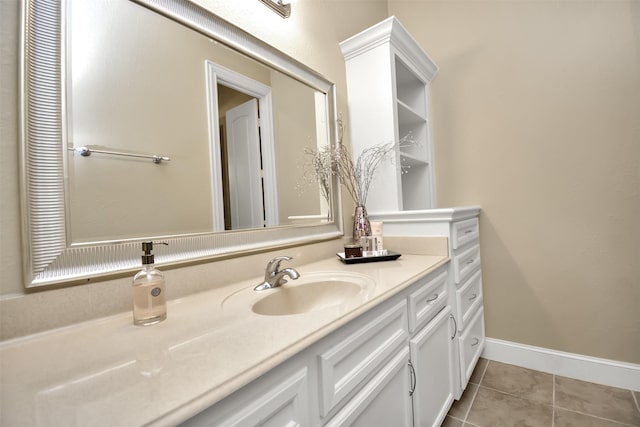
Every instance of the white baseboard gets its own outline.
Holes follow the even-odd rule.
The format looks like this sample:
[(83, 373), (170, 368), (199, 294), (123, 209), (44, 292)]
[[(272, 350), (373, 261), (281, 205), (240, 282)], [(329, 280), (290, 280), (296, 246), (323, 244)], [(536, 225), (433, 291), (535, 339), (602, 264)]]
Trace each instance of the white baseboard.
[(483, 354), (484, 358), (549, 373), (600, 384), (632, 390), (640, 392), (640, 365), (598, 358), (537, 347), (491, 338), (487, 338)]

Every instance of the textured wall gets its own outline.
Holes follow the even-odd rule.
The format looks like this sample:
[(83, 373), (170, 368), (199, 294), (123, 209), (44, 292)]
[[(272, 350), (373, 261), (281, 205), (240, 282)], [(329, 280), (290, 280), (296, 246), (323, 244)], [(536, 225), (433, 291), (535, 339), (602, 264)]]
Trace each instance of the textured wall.
[(487, 333), (489, 337), (604, 358), (640, 363), (640, 92), (640, 2), (634, 1), (410, 1), (390, 0), (389, 13), (397, 16), (440, 66), (440, 72), (433, 84), (434, 135), (439, 206), (478, 204), (482, 205), (481, 230)]
[(0, 202), (0, 294), (22, 293), (22, 266), (19, 201), (18, 126), (18, 63), (20, 4), (18, 0), (0, 1)]

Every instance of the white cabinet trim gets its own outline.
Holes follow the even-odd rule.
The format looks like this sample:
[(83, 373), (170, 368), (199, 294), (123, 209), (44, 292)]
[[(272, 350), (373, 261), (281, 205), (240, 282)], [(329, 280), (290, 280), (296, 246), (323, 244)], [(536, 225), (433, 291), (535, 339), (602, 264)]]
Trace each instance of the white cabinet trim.
[(439, 69), (433, 60), (416, 41), (401, 23), (393, 16), (388, 18), (362, 32), (355, 35), (340, 43), (340, 46), (345, 60), (348, 60), (380, 45), (389, 42), (406, 57), (410, 57), (414, 67), (426, 70), (424, 76), (427, 80), (431, 80), (435, 75)]

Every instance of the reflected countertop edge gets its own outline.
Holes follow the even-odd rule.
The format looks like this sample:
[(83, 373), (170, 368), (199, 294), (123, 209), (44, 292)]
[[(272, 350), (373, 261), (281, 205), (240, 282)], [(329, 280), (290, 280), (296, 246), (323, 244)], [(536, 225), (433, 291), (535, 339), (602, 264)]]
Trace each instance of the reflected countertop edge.
[(345, 309), (329, 309), (290, 316), (263, 316), (252, 313), (249, 301), (246, 310), (226, 309), (221, 302), (230, 295), (256, 285), (262, 278), (247, 280), (168, 302), (168, 320), (148, 327), (132, 326), (131, 312), (0, 343), (0, 425), (53, 426), (65, 420), (74, 420), (77, 424), (108, 425), (172, 425), (185, 420), (212, 405), (413, 283), (450, 260), (445, 249), (444, 253), (433, 255), (404, 254), (396, 261), (346, 265), (336, 257), (294, 267), (301, 273), (325, 271), (354, 272), (372, 277), (377, 284), (368, 299)]

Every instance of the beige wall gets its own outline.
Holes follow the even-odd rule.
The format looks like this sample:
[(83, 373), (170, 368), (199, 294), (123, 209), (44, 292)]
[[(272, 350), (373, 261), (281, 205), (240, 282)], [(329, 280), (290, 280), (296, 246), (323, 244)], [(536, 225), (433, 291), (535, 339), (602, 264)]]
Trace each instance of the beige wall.
[(439, 206), (482, 204), (481, 225), (486, 326), (489, 337), (604, 358), (640, 363), (640, 1), (408, 1), (390, 0), (389, 13), (397, 16), (442, 68), (433, 85), (434, 132)]
[[(206, 87), (205, 60), (214, 60), (225, 65), (238, 62), (227, 50), (211, 43), (209, 39), (131, 2), (114, 1), (98, 2), (76, 1), (68, 2), (71, 18), (70, 66), (68, 72), (72, 77), (68, 99), (73, 118), (68, 129), (68, 143), (74, 146), (97, 145), (113, 151), (130, 150), (137, 153), (164, 155), (172, 160), (157, 165), (148, 160), (95, 154), (88, 158), (70, 152), (67, 156), (67, 186), (70, 241), (74, 243), (153, 236), (207, 232), (213, 229), (211, 169)], [(257, 68), (251, 63), (241, 69)]]

